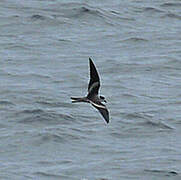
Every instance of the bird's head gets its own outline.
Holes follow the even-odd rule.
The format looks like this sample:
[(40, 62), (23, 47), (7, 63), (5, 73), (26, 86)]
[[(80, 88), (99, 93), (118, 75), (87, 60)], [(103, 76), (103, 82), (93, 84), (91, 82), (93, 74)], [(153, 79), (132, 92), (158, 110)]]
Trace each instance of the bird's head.
[(104, 96), (100, 96), (101, 101), (107, 103), (107, 101), (106, 101)]

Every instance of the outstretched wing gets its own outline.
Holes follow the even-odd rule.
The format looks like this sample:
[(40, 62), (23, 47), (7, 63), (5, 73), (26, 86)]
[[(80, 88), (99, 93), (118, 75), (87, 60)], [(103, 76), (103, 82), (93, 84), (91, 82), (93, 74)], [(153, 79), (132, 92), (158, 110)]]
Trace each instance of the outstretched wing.
[(90, 102), (101, 114), (104, 118), (107, 123), (109, 123), (109, 113), (105, 105), (100, 102), (99, 103), (95, 103), (91, 101)]
[(100, 81), (98, 73), (94, 64), (93, 65), (93, 60), (92, 62), (91, 58), (89, 58), (90, 70), (90, 79), (88, 87), (88, 90), (89, 96), (96, 94), (98, 94), (98, 93), (100, 86)]

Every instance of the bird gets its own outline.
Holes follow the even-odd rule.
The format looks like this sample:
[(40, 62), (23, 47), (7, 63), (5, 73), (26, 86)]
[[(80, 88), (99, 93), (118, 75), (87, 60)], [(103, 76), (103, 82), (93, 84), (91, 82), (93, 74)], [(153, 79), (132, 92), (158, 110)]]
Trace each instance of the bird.
[(105, 104), (101, 103), (103, 102), (107, 103), (107, 102), (104, 96), (99, 96), (100, 83), (100, 79), (98, 73), (94, 64), (91, 58), (89, 58), (90, 74), (90, 78), (88, 86), (88, 92), (87, 96), (83, 97), (71, 97), (72, 103), (82, 102), (89, 103), (99, 111), (105, 120), (107, 124), (108, 122), (109, 124), (109, 112)]

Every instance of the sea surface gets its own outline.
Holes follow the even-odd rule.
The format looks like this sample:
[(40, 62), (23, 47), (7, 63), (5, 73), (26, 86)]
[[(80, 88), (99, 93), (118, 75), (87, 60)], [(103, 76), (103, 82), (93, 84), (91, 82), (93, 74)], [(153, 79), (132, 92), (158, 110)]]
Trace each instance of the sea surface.
[[(5, 180), (181, 180), (181, 174), (181, 0), (154, 0), (150, 1), (142, 0), (115, 0), (111, 1), (85, 0), (0, 0), (0, 7), (0, 179)], [(107, 98), (107, 107), (110, 113), (110, 123), (106, 124), (100, 113), (89, 104), (72, 104), (69, 96), (83, 96), (87, 94), (87, 87), (89, 80), (89, 67), (88, 60), (90, 56), (93, 60), (100, 74), (101, 84), (100, 93)]]

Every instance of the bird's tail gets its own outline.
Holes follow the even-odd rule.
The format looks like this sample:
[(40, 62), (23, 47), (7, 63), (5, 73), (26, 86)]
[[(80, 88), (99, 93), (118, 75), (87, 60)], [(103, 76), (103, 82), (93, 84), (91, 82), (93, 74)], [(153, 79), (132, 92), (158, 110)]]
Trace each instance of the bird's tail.
[(85, 102), (84, 99), (85, 98), (80, 97), (82, 98), (71, 97), (72, 103), (81, 102)]

